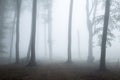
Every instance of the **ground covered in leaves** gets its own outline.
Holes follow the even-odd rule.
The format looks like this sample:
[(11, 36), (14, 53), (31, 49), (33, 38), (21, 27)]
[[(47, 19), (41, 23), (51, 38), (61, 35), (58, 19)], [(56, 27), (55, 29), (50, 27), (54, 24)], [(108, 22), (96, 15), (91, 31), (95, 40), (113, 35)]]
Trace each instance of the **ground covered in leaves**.
[(71, 63), (73, 64), (61, 63), (48, 63), (44, 64), (42, 63), (40, 64), (35, 67), (30, 67), (23, 65), (25, 66), (21, 65), (4, 65), (0, 66), (0, 80), (120, 80), (120, 70), (118, 69), (113, 70), (109, 70), (105, 72), (99, 72), (97, 68), (97, 66), (91, 65), (92, 66), (83, 64), (82, 65), (78, 65), (78, 62), (77, 64)]

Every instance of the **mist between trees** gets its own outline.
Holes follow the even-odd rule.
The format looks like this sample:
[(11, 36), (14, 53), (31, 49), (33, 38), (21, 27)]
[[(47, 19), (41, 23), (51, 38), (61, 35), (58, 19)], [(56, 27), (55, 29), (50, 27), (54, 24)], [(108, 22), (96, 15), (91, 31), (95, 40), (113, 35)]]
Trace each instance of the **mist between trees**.
[(74, 0), (23, 0), (0, 0), (0, 54), (2, 62), (0, 63), (7, 63), (7, 64), (11, 63), (20, 64), (22, 63), (29, 66), (34, 66), (41, 61), (61, 61), (69, 63), (69, 64), (73, 62), (86, 62), (92, 64), (97, 62), (99, 65), (99, 69), (102, 71), (106, 70), (106, 62), (119, 62), (119, 46), (116, 45), (119, 44), (119, 34), (120, 26), (119, 28), (120, 11), (119, 13), (120, 5), (120, 1), (118, 0), (84, 0), (80, 1)]

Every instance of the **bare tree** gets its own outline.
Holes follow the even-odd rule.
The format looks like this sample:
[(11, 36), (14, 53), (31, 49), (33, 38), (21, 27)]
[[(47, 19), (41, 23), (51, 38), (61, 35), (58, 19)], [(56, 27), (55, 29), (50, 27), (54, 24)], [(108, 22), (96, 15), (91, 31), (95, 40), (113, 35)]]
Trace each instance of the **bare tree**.
[[(86, 8), (87, 18), (86, 16), (87, 20), (87, 26), (89, 35), (88, 46), (88, 62), (91, 63), (92, 63), (94, 59), (93, 54), (93, 38), (94, 30), (93, 32), (94, 27), (94, 23), (95, 17), (97, 6), (98, 0), (92, 0), (92, 6), (90, 9), (89, 5), (90, 3), (89, 2), (91, 1), (87, 0), (86, 1)], [(91, 16), (93, 16), (92, 18), (91, 20)]]
[(78, 55), (80, 59), (80, 39), (79, 30), (77, 31), (78, 41)]
[(19, 38), (20, 34), (19, 30), (20, 22), (20, 14), (21, 4), (21, 0), (17, 0), (16, 2), (17, 2), (16, 14), (17, 12), (16, 16), (17, 18), (16, 25), (16, 64), (20, 63), (19, 62)]
[(33, 38), (30, 37), (29, 45), (28, 46), (27, 57), (27, 61), (26, 61), (27, 63), (30, 59), (31, 53), (31, 39)]
[(33, 0), (33, 4), (32, 13), (32, 23), (31, 36), (31, 57), (28, 65), (31, 66), (35, 66), (36, 64), (35, 50), (35, 45), (36, 31), (36, 22), (37, 8), (37, 0)]
[(45, 56), (47, 56), (47, 46), (46, 39), (47, 41), (46, 36), (46, 31), (47, 33), (46, 28), (47, 30), (46, 22), (44, 22), (44, 48)]
[(72, 40), (71, 42), (72, 29), (72, 19), (73, 7), (73, 0), (71, 0), (70, 3), (69, 16), (68, 29), (68, 62), (69, 62), (73, 61), (71, 59), (71, 44)]
[(48, 0), (47, 3), (48, 1), (48, 40), (49, 52), (49, 58), (52, 59), (53, 54), (52, 41), (52, 0)]
[(12, 60), (12, 54), (13, 46), (14, 38), (14, 34), (16, 22), (16, 14), (15, 12), (14, 21), (13, 19), (13, 24), (11, 32), (11, 36), (10, 49), (10, 63)]
[(49, 55), (49, 59), (52, 59), (53, 54), (53, 50), (52, 37), (52, 9), (53, 3), (52, 5), (53, 1), (54, 0), (42, 0), (44, 12), (43, 14), (44, 18), (44, 28), (45, 26), (44, 31), (44, 38), (45, 42), (44, 40), (45, 46), (45, 56), (47, 52), (46, 49), (47, 51), (46, 47), (47, 49), (46, 44), (47, 46), (46, 41), (46, 30), (47, 28), (45, 27), (48, 27), (48, 41)]
[(106, 70), (106, 66), (105, 62), (107, 61), (105, 61), (106, 55), (106, 45), (107, 37), (107, 33), (109, 22), (110, 6), (110, 0), (106, 0), (105, 14), (104, 19), (104, 25), (102, 26), (104, 26), (103, 30), (102, 41), (101, 48), (101, 52), (100, 65), (100, 71), (105, 71)]

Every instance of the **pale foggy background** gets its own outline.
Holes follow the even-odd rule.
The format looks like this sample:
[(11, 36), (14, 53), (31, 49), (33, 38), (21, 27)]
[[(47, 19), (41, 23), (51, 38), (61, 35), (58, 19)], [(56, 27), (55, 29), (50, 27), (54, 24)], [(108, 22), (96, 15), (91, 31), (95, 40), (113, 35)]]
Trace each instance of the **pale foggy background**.
[[(68, 41), (67, 43), (68, 35), (68, 20), (69, 8), (70, 2), (67, 2), (70, 0), (53, 0), (53, 7), (52, 12), (53, 10), (52, 17), (52, 22), (53, 28), (52, 26), (53, 32), (52, 31), (53, 43), (53, 59), (64, 60), (68, 59), (67, 58), (67, 47)], [(88, 55), (88, 32), (86, 24), (86, 1), (84, 0), (74, 0), (73, 16), (72, 31), (72, 56), (73, 60), (78, 60), (83, 59), (81, 60), (86, 60)], [(31, 15), (32, 1), (26, 0), (27, 1), (23, 1), (21, 12), (20, 27), (20, 56), (21, 58), (26, 56), (30, 37), (31, 25)], [(48, 45), (47, 48), (47, 56), (45, 55), (44, 44), (44, 28), (45, 26), (43, 20), (42, 21), (43, 16), (41, 10), (40, 12), (41, 6), (42, 5), (38, 5), (37, 18), (37, 25), (36, 50), (36, 55), (38, 59), (48, 59), (49, 54), (48, 51)], [(118, 31), (114, 31), (116, 38), (113, 42), (112, 40), (112, 46), (107, 48), (107, 59), (109, 59), (109, 61), (117, 61), (120, 57), (120, 42), (119, 37), (118, 37), (120, 33)], [(100, 56), (100, 47), (95, 45), (94, 46), (93, 51), (95, 59), (98, 60), (99, 60)], [(77, 35), (79, 30), (80, 36), (80, 58), (78, 55), (78, 42)], [(100, 8), (98, 12), (98, 14), (102, 14), (104, 11), (105, 10)], [(96, 42), (97, 38), (95, 36), (94, 38), (94, 42)], [(39, 2), (39, 0), (38, 0), (38, 4)], [(46, 42), (48, 42), (47, 40)], [(13, 50), (14, 52), (14, 49)]]

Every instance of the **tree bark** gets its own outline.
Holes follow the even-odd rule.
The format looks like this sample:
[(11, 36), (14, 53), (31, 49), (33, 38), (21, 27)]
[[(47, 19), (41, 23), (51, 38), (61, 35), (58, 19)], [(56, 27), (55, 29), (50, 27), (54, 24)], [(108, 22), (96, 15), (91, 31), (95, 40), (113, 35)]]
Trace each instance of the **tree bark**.
[(69, 62), (73, 61), (71, 59), (71, 42), (72, 42), (71, 38), (72, 32), (72, 18), (73, 6), (73, 0), (71, 0), (70, 3), (69, 16), (68, 29), (68, 62)]
[(36, 64), (35, 50), (35, 46), (36, 34), (36, 22), (37, 8), (37, 0), (33, 0), (33, 4), (32, 13), (32, 23), (31, 36), (31, 56), (30, 61), (28, 65), (31, 66), (35, 66)]
[(105, 14), (104, 19), (104, 23), (103, 27), (104, 25), (103, 30), (102, 42), (101, 47), (101, 52), (100, 65), (100, 71), (105, 71), (106, 69), (106, 59), (105, 61), (106, 55), (106, 47), (107, 33), (109, 23), (109, 19), (110, 7), (110, 0), (106, 0)]

